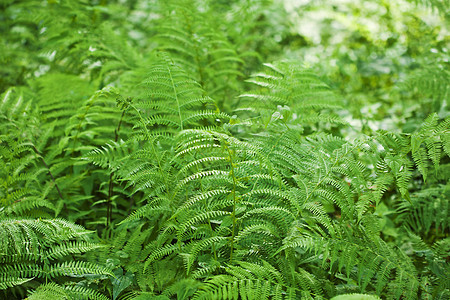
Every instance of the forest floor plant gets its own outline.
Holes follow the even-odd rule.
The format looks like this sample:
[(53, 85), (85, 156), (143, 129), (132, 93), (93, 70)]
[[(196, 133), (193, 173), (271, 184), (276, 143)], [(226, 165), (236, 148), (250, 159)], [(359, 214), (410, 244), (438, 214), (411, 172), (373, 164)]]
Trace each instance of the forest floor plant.
[[(448, 55), (436, 29), (424, 44), (416, 44), (412, 32), (399, 32), (393, 24), (421, 17), (413, 4), (409, 16), (398, 13), (388, 1), (371, 1), (386, 14), (378, 16), (389, 24), (391, 49), (408, 49), (399, 60), (390, 59), (391, 77), (381, 77), (378, 68), (362, 57), (388, 56), (364, 30), (355, 25), (349, 44), (335, 45), (325, 31), (320, 34), (326, 49), (323, 63), (315, 65), (294, 58), (318, 49), (308, 37), (292, 33), (282, 2), (242, 0), (230, 1), (67, 1), (9, 0), (1, 4), (2, 78), (0, 82), (0, 299), (136, 299), (450, 299), (450, 255), (450, 119), (447, 106), (449, 86)], [(416, 3), (433, 8), (431, 14), (448, 25), (448, 5), (432, 0)], [(333, 8), (338, 16), (346, 6), (342, 1)], [(366, 0), (351, 8), (363, 10)], [(409, 107), (403, 116), (396, 106)], [(305, 11), (315, 11), (314, 6), (305, 3)], [(342, 55), (341, 46), (354, 54)], [(363, 116), (377, 106), (377, 112)]]

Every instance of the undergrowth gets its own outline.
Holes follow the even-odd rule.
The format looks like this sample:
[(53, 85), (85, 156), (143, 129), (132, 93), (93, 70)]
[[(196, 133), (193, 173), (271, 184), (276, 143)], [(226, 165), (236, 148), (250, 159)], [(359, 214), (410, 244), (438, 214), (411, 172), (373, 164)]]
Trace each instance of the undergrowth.
[[(321, 67), (294, 59), (291, 51), (309, 46), (289, 31), (281, 3), (266, 1), (110, 1), (26, 1), (6, 1), (2, 4), (2, 62), (0, 116), (0, 297), (6, 299), (325, 299), (352, 299), (358, 297), (393, 299), (446, 299), (450, 298), (449, 237), (450, 120), (448, 116), (448, 61), (438, 45), (421, 45), (404, 68), (411, 68), (393, 88), (388, 88), (390, 100), (383, 99), (384, 116), (362, 115), (363, 107), (373, 107), (373, 90), (367, 87), (367, 99), (361, 97), (361, 87), (352, 87), (346, 76), (326, 78)], [(405, 107), (416, 100), (420, 104), (399, 117), (397, 125), (385, 127), (396, 101)], [(432, 8), (446, 23), (449, 9), (439, 1), (412, 1)], [(281, 30), (280, 43), (271, 42), (275, 29)], [(364, 123), (360, 130), (353, 126), (357, 119)], [(440, 57), (430, 59), (429, 48)], [(362, 82), (370, 77), (355, 73)]]

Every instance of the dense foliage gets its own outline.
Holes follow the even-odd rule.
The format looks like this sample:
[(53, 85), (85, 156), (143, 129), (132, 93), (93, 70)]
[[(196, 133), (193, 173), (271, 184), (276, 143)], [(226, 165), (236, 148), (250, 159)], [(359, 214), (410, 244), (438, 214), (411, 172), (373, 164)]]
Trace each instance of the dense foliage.
[(224, 1), (64, 0), (7, 0), (1, 2), (0, 64), (0, 299), (333, 299), (450, 299), (450, 206), (450, 142), (448, 44), (449, 5), (443, 0), (411, 1), (267, 1), (245, 0)]

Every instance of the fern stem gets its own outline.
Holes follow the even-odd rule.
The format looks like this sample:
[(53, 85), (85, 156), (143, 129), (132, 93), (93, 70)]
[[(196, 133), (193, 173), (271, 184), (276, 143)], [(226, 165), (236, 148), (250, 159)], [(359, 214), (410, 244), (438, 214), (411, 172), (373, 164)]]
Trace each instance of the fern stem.
[[(30, 140), (30, 144), (31, 143), (33, 149), (37, 155), (38, 155), (45, 167), (48, 171), (48, 173), (50, 176), (54, 184), (59, 196), (62, 201), (63, 199), (62, 193), (61, 191), (57, 183), (56, 184), (56, 180), (51, 171), (49, 167), (42, 156), (40, 152)], [(65, 205), (64, 203), (64, 207), (66, 207)]]
[[(49, 166), (48, 166), (39, 150), (36, 147), (32, 141), (28, 138), (27, 139), (34, 151), (38, 156), (41, 160), (45, 167), (48, 171), (48, 175), (49, 174), (51, 178), (53, 183), (54, 183), (60, 199), (63, 200), (62, 192), (61, 191), (57, 183), (56, 184), (56, 180), (51, 171)], [(20, 130), (20, 129), (17, 125), (13, 123), (13, 121), (8, 119), (13, 126)], [(64, 207), (66, 210), (66, 206), (64, 203)]]
[(230, 150), (228, 146), (226, 140), (225, 143), (225, 147), (228, 153), (230, 162), (231, 171), (230, 173), (232, 177), (233, 183), (232, 196), (233, 194), (233, 207), (231, 215), (232, 221), (232, 234), (230, 244), (230, 264), (233, 260), (234, 242), (236, 227), (236, 201), (237, 203), (236, 194), (236, 188), (237, 184), (236, 179), (234, 168), (234, 164), (231, 151)]
[[(289, 130), (289, 127), (285, 124), (287, 123), (283, 123), (286, 127), (287, 130), (283, 132), (283, 133), (279, 135), (275, 143), (271, 148), (269, 152), (265, 157), (265, 158), (267, 161), (272, 153), (280, 143), (281, 140)], [(256, 189), (257, 185), (259, 182), (260, 178), (257, 178), (254, 183), (251, 191), (253, 191)], [(261, 173), (262, 171), (262, 163), (259, 169), (260, 171)], [(282, 188), (281, 181), (280, 179), (280, 189)], [(271, 173), (272, 175), (272, 172)]]
[[(147, 138), (150, 142), (152, 150), (158, 165), (159, 170), (162, 170), (161, 161), (161, 160), (158, 155), (154, 146), (154, 141), (151, 136), (149, 132), (145, 123), (145, 121), (142, 116), (138, 109), (134, 106), (130, 104), (130, 107), (135, 110), (144, 129)], [(163, 178), (165, 186), (168, 187), (168, 176), (163, 176)], [(170, 197), (169, 190), (166, 188), (166, 192), (169, 199)]]
[[(215, 260), (217, 260), (217, 253), (215, 243), (212, 243), (212, 247), (213, 253)], [(208, 224), (211, 235), (215, 234), (211, 224), (211, 221), (212, 220), (208, 219)], [(203, 185), (203, 181), (201, 176), (200, 181), (200, 188), (203, 194), (205, 191)], [(203, 201), (204, 208), (206, 209), (208, 208), (207, 201), (207, 200), (206, 197)], [(200, 172), (198, 165), (196, 166), (197, 172)]]
[(167, 67), (167, 68), (170, 78), (173, 90), (177, 104), (179, 118), (180, 120), (180, 126), (181, 132), (183, 129), (183, 120), (181, 115), (180, 104), (177, 91), (175, 85), (170, 67)]
[[(111, 200), (113, 193), (113, 184), (114, 186), (113, 177), (113, 172), (114, 174), (113, 170), (110, 174), (109, 181), (108, 193), (107, 206), (107, 211), (106, 218), (107, 216), (106, 228), (109, 229), (111, 224), (112, 216), (112, 200)], [(119, 137), (119, 133), (121, 126), (123, 120), (126, 112), (126, 110), (123, 110), (118, 125), (117, 129), (114, 130), (114, 134), (115, 136), (114, 141), (117, 142)]]
[[(80, 120), (76, 128), (76, 134), (73, 139), (72, 142), (72, 146), (73, 144), (71, 151), (71, 156), (74, 152), (74, 150), (80, 134), (82, 126), (82, 120), (86, 118), (86, 116), (93, 105), (94, 104), (94, 100), (96, 96), (92, 96), (89, 101), (89, 103), (86, 107), (84, 114), (82, 116), (78, 116), (79, 121)], [(71, 169), (72, 173), (73, 173), (73, 168)]]
[[(203, 94), (206, 95), (206, 90), (203, 69), (201, 65), (199, 49), (198, 43), (194, 38), (193, 41), (193, 45), (195, 53), (194, 60), (195, 58), (195, 63), (196, 63), (199, 76), (199, 83), (203, 89), (204, 90)], [(196, 34), (195, 33), (192, 29), (191, 23), (186, 13), (187, 12), (183, 10), (183, 15), (185, 19), (186, 25), (187, 23), (187, 30), (192, 37)]]

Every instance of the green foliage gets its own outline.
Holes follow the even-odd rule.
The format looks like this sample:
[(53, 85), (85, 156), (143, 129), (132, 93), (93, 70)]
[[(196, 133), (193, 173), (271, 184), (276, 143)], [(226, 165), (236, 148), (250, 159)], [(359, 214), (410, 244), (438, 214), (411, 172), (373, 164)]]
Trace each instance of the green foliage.
[(332, 298), (332, 300), (358, 300), (356, 299), (365, 300), (373, 300), (380, 299), (380, 298), (375, 296), (364, 294), (347, 294), (343, 295), (340, 295)]
[[(7, 1), (1, 5), (2, 32), (0, 100), (0, 298), (11, 299), (419, 299), (449, 299), (449, 228), (450, 120), (448, 112), (448, 56), (442, 32), (448, 20), (448, 7), (438, 1), (409, 1), (417, 4), (362, 0), (356, 3), (340, 0), (331, 5), (324, 2), (220, 1), (43, 1)], [(422, 13), (422, 4), (433, 9)]]
[(47, 284), (40, 285), (36, 290), (32, 292), (30, 296), (26, 298), (30, 300), (49, 299), (80, 299), (80, 298), (84, 299), (103, 300), (108, 298), (92, 290), (89, 290), (80, 286), (67, 287), (63, 287), (56, 284), (52, 282)]
[[(111, 271), (104, 267), (83, 261), (76, 260), (74, 255), (100, 248), (98, 244), (92, 242), (86, 235), (90, 233), (80, 226), (61, 219), (20, 219), (0, 218), (1, 237), (0, 260), (2, 264), (0, 268), (1, 274), (1, 283), (0, 287), (2, 290), (33, 281), (37, 281), (41, 278), (46, 281), (52, 280), (56, 277), (78, 277), (90, 275), (112, 275)], [(37, 292), (33, 293), (34, 297), (48, 297), (54, 293), (58, 294), (64, 288), (54, 285), (40, 286)], [(69, 260), (63, 260), (69, 255), (73, 257)], [(56, 263), (55, 259), (62, 261)], [(58, 298), (63, 299), (61, 294)], [(95, 295), (94, 291), (90, 292)]]

